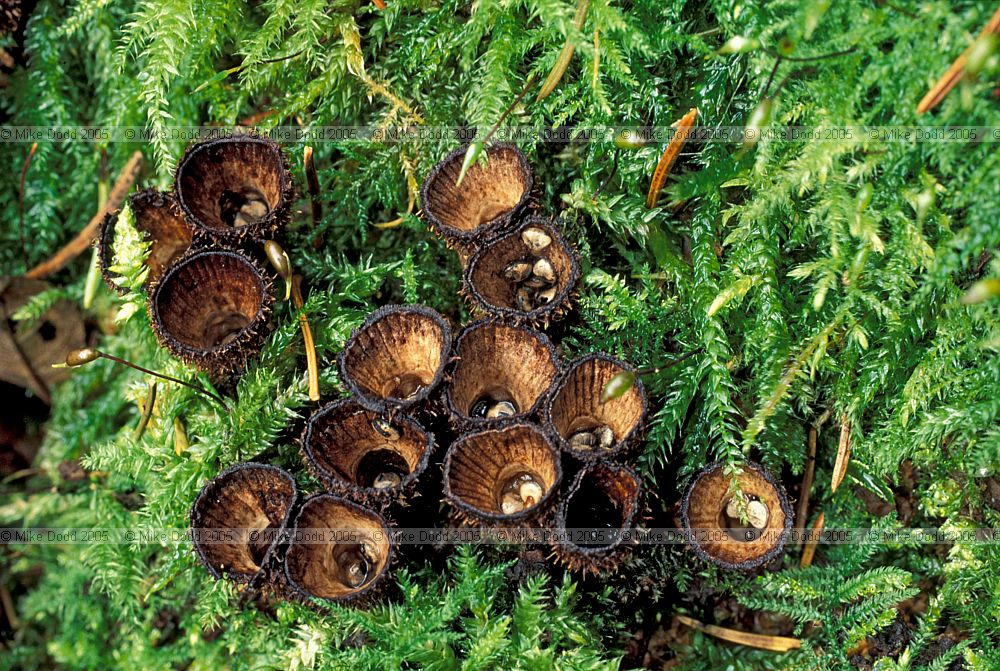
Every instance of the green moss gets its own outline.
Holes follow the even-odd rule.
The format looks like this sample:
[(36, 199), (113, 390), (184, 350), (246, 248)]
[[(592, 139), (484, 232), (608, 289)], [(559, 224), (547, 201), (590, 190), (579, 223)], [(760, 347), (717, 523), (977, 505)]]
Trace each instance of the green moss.
[[(811, 511), (825, 511), (827, 527), (901, 526), (895, 515), (877, 522), (856, 492), (866, 489), (913, 503), (905, 526), (964, 528), (998, 525), (993, 479), (1000, 469), (1000, 300), (963, 305), (961, 297), (977, 280), (1000, 277), (1000, 157), (993, 142), (887, 142), (864, 134), (817, 143), (764, 138), (740, 155), (737, 143), (689, 142), (655, 210), (645, 209), (645, 193), (663, 145), (614, 152), (611, 141), (522, 144), (537, 174), (539, 210), (559, 214), (584, 263), (577, 316), (552, 327), (569, 355), (601, 349), (641, 367), (699, 353), (644, 381), (652, 399), (648, 437), (637, 463), (652, 492), (652, 520), (671, 526), (671, 509), (692, 474), (710, 460), (758, 459), (795, 489), (805, 466), (807, 428), (829, 410), (831, 419), (820, 429)], [(771, 82), (772, 124), (810, 127), (945, 125), (1000, 127), (996, 57), (930, 114), (916, 116), (916, 103), (990, 17), (988, 3), (826, 3), (792, 0), (753, 4), (591, 0), (583, 30), (573, 28), (574, 3), (534, 0), (428, 3), (387, 0), (388, 7), (322, 0), (78, 1), (71, 8), (41, 0), (27, 25), (27, 67), (16, 67), (0, 96), (5, 123), (20, 125), (124, 124), (163, 130), (173, 125), (230, 124), (264, 111), (262, 126), (407, 124), (493, 126), (530, 76), (542, 82), (568, 38), (577, 48), (561, 83), (539, 104), (529, 92), (510, 120), (532, 125), (669, 125), (695, 105), (705, 126), (744, 126)], [(213, 582), (183, 546), (3, 546), (2, 582), (13, 594), (21, 624), (2, 660), (21, 667), (214, 668), (235, 654), (234, 668), (613, 668), (637, 628), (648, 636), (676, 610), (712, 620), (704, 596), (792, 617), (804, 649), (781, 656), (735, 647), (699, 634), (668, 642), (683, 668), (847, 668), (851, 646), (891, 622), (899, 603), (920, 589), (930, 604), (896, 668), (920, 668), (944, 630), (965, 640), (950, 654), (981, 670), (1000, 666), (1000, 557), (995, 545), (820, 546), (814, 567), (798, 570), (799, 551), (791, 548), (778, 572), (756, 579), (717, 572), (678, 548), (643, 548), (616, 579), (516, 584), (505, 571), (510, 556), (481, 548), (459, 551), (447, 563), (415, 561), (397, 577), (402, 597), (369, 611), (314, 610), (297, 603), (258, 608), (226, 584)], [(147, 385), (141, 375), (98, 360), (57, 389), (34, 477), (0, 485), (2, 525), (184, 528), (190, 503), (205, 480), (237, 461), (261, 456), (293, 470), (305, 492), (317, 489), (292, 442), (308, 406), (296, 312), (283, 303), (261, 357), (240, 381), (232, 414), (175, 385), (161, 385), (156, 415), (140, 439), (131, 436)], [(373, 226), (405, 214), (409, 192), (458, 142), (315, 142), (325, 215), (315, 226), (304, 213), (290, 223), (284, 245), (310, 288), (305, 307), (317, 341), (324, 398), (342, 393), (333, 362), (349, 334), (377, 304), (420, 301), (461, 324), (468, 320), (457, 260), (413, 213), (392, 229)], [(24, 230), (19, 232), (19, 176), (30, 145), (6, 143), (0, 181), (0, 270), (13, 276), (49, 257), (93, 216), (100, 188), (137, 148), (148, 158), (142, 183), (166, 187), (185, 142), (158, 135), (153, 143), (41, 143), (26, 174)], [(121, 301), (102, 291), (88, 316), (105, 325), (117, 313), (128, 320), (100, 335), (101, 349), (173, 375), (204, 379), (157, 348), (136, 292)], [(851, 423), (852, 466), (836, 495), (828, 490), (843, 417)], [(82, 296), (87, 259), (82, 257), (54, 278), (60, 296)], [(95, 473), (82, 483), (61, 481), (57, 465), (76, 458)], [(741, 34), (761, 46), (738, 54), (715, 55), (722, 43)], [(304, 190), (300, 144), (287, 144), (295, 185)], [(912, 492), (900, 493), (904, 459), (916, 469)], [(43, 313), (50, 292), (21, 312), (27, 321)], [(174, 451), (178, 421), (190, 440), (186, 451)], [(792, 60), (846, 50), (847, 54), (810, 62)], [(121, 250), (133, 267), (138, 250)]]

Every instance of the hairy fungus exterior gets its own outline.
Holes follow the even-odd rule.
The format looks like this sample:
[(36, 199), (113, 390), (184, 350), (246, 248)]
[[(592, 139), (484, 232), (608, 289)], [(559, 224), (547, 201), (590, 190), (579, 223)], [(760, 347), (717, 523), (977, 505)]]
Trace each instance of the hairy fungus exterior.
[(227, 578), (239, 583), (249, 583), (258, 579), (275, 580), (270, 573), (277, 560), (277, 549), (281, 543), (299, 491), (291, 474), (275, 466), (255, 463), (242, 463), (230, 468), (208, 482), (203, 488), (193, 504), (190, 517), (194, 538), (194, 548), (200, 560), (216, 579)]
[[(476, 309), (490, 316), (517, 323), (546, 324), (561, 317), (567, 311), (580, 275), (580, 268), (575, 252), (552, 221), (543, 217), (527, 217), (514, 231), (497, 237), (484, 244), (470, 259), (464, 271), (463, 292)], [(556, 277), (554, 296), (547, 302), (526, 311), (518, 307), (516, 286), (504, 276), (504, 272), (511, 264), (524, 258), (539, 259), (544, 258), (550, 263)], [(525, 243), (523, 233), (530, 229), (540, 229), (552, 240), (543, 250), (534, 251)]]
[[(136, 227), (151, 244), (146, 264), (149, 269), (145, 285), (150, 286), (160, 278), (168, 267), (191, 248), (195, 230), (185, 219), (173, 195), (152, 189), (136, 192), (129, 200)], [(127, 289), (117, 284), (110, 269), (114, 264), (114, 236), (119, 214), (113, 211), (104, 218), (98, 243), (98, 255), (102, 276), (108, 287), (120, 295), (126, 295)]]
[(731, 476), (725, 472), (723, 464), (718, 462), (706, 466), (697, 476), (686, 491), (681, 504), (681, 520), (684, 530), (692, 533), (692, 547), (699, 557), (720, 567), (733, 570), (751, 570), (765, 565), (780, 555), (793, 522), (793, 513), (784, 488), (760, 465), (746, 461), (736, 476), (742, 495), (764, 503), (768, 512), (766, 526), (760, 529), (748, 528), (734, 528), (726, 519), (726, 508), (733, 496)]
[(612, 462), (597, 462), (582, 469), (573, 480), (556, 509), (555, 528), (558, 541), (553, 547), (556, 557), (571, 570), (597, 574), (615, 570), (629, 545), (628, 534), (632, 529), (639, 511), (642, 489), (640, 478), (631, 468)]
[(513, 226), (526, 207), (533, 184), (533, 172), (524, 154), (512, 144), (493, 144), (485, 150), (486, 162), (478, 162), (469, 168), (461, 184), (456, 185), (466, 152), (465, 148), (454, 151), (435, 167), (423, 183), (421, 190), (422, 209), (434, 232), (442, 237), (452, 247), (467, 254), (492, 237)]
[(216, 248), (190, 253), (171, 266), (151, 291), (148, 305), (151, 323), (160, 343), (174, 355), (188, 363), (219, 377), (241, 370), (259, 351), (268, 332), (268, 316), (274, 299), (270, 279), (258, 265), (243, 253), (233, 250)]
[[(285, 574), (288, 586), (293, 593), (306, 600), (315, 598), (335, 603), (358, 604), (374, 598), (384, 585), (392, 559), (393, 547), (389, 529), (382, 517), (375, 512), (358, 504), (327, 494), (318, 494), (306, 500), (295, 518), (291, 539), (285, 559)], [(355, 581), (345, 574), (344, 558), (350, 554), (355, 556), (362, 555), (366, 564), (363, 581)]]
[(386, 413), (411, 407), (427, 399), (441, 382), (451, 347), (451, 330), (444, 318), (435, 311), (420, 305), (390, 305), (376, 310), (352, 334), (339, 358), (341, 375), (349, 389), (363, 406), (378, 413)]
[[(620, 372), (635, 370), (624, 362), (602, 353), (591, 353), (571, 362), (556, 381), (543, 409), (544, 424), (552, 440), (564, 451), (583, 461), (594, 461), (620, 455), (637, 443), (641, 435), (647, 411), (647, 398), (641, 382), (637, 377), (632, 387), (621, 396), (601, 404), (600, 397), (605, 385)], [(578, 432), (591, 430), (600, 425), (609, 426), (614, 435), (613, 443), (606, 448), (579, 449), (572, 444), (571, 437)]]
[[(559, 453), (540, 429), (533, 424), (517, 423), (498, 428), (490, 428), (465, 434), (453, 443), (445, 457), (443, 476), (445, 498), (463, 521), (490, 526), (502, 527), (537, 524), (544, 518), (556, 496), (556, 490), (562, 476), (562, 470)], [(541, 497), (532, 505), (514, 513), (503, 513), (501, 506), (502, 491), (506, 483), (524, 472), (535, 476), (542, 491)]]
[[(551, 341), (543, 334), (525, 327), (507, 325), (501, 322), (485, 320), (474, 323), (465, 328), (456, 339), (454, 350), (455, 361), (445, 391), (445, 402), (451, 421), (463, 431), (532, 416), (536, 413), (559, 371), (559, 360)], [(479, 416), (473, 410), (487, 401), (508, 401), (515, 410), (514, 414), (502, 419)]]
[[(310, 471), (333, 493), (366, 505), (383, 505), (404, 499), (413, 489), (426, 468), (434, 447), (434, 437), (416, 421), (402, 414), (394, 415), (391, 420), (365, 408), (352, 399), (343, 399), (325, 405), (313, 413), (307, 423), (301, 439), (302, 450)], [(399, 472), (399, 483), (390, 487), (379, 486), (377, 479), (382, 471)]]
[(190, 146), (178, 166), (175, 176), (175, 190), (180, 207), (200, 235), (217, 242), (238, 242), (271, 238), (287, 223), (293, 194), (292, 183), (286, 160), (279, 146), (271, 140), (260, 137), (232, 137), (206, 141)]

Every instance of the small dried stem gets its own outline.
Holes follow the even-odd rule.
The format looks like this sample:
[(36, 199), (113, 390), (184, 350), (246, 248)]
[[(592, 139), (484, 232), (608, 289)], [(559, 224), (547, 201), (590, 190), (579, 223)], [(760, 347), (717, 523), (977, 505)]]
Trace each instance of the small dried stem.
[(227, 412), (229, 408), (224, 399), (214, 393), (209, 391), (198, 385), (161, 373), (143, 367), (116, 356), (100, 352), (98, 356), (115, 362), (156, 377), (182, 385), (209, 397), (218, 402)]
[[(301, 312), (299, 316), (299, 321), (303, 336), (307, 362), (308, 386), (309, 399), (314, 402), (320, 400), (318, 365), (317, 356), (313, 337), (309, 323), (305, 313)], [(292, 284), (292, 300), (295, 307), (301, 311), (304, 304), (301, 292), (301, 276), (295, 275)]]
[(313, 158), (313, 148), (310, 146), (304, 146), (304, 170), (310, 196), (312, 220), (314, 227), (318, 227), (322, 219), (322, 204), (320, 198), (320, 191), (318, 177)]
[(158, 384), (156, 380), (151, 380), (149, 384), (148, 392), (142, 406), (142, 412), (140, 420), (133, 433), (133, 437), (136, 441), (142, 436), (149, 422), (152, 415), (152, 411), (156, 400)]

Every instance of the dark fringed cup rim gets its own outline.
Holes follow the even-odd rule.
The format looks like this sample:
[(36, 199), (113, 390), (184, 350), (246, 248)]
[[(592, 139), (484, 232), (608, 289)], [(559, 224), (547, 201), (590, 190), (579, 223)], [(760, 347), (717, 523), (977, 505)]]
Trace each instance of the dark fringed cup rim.
[(439, 180), (449, 178), (444, 171), (455, 166), (461, 167), (468, 147), (464, 146), (450, 153), (433, 168), (421, 186), (421, 195), (422, 211), (431, 225), (433, 231), (444, 239), (451, 245), (467, 253), (474, 250), (485, 241), (509, 229), (518, 221), (528, 204), (534, 184), (534, 174), (529, 162), (523, 152), (513, 144), (505, 143), (492, 143), (485, 151), (489, 160), (490, 155), (502, 152), (513, 152), (521, 171), (526, 177), (523, 194), (517, 204), (510, 210), (494, 219), (487, 225), (481, 225), (469, 230), (458, 229), (444, 222), (433, 206), (434, 200), (432, 192)]
[(382, 416), (358, 403), (356, 399), (350, 397), (326, 403), (310, 415), (300, 440), (303, 453), (306, 459), (308, 468), (327, 488), (332, 494), (367, 505), (372, 504), (383, 506), (402, 498), (413, 489), (421, 475), (425, 472), (435, 447), (434, 435), (410, 416), (398, 413), (392, 417), (392, 425), (404, 424), (418, 435), (423, 435), (425, 439), (420, 458), (415, 466), (405, 478), (397, 486), (382, 490), (371, 487), (363, 487), (354, 482), (347, 480), (325, 468), (317, 458), (314, 437), (317, 423), (330, 415), (347, 414), (364, 414), (370, 421), (382, 418)]
[(556, 510), (554, 525), (559, 540), (553, 548), (560, 560), (571, 569), (597, 574), (608, 571), (617, 565), (620, 555), (627, 545), (626, 539), (621, 532), (613, 542), (602, 546), (581, 546), (569, 539), (566, 529), (569, 507), (585, 480), (592, 477), (614, 477), (620, 481), (624, 479), (630, 480), (635, 491), (628, 503), (627, 509), (622, 509), (622, 524), (614, 531), (623, 532), (633, 528), (639, 511), (643, 492), (643, 482), (634, 469), (626, 465), (606, 460), (602, 460), (587, 465), (578, 472), (571, 484), (564, 494)]
[[(564, 438), (556, 428), (552, 418), (553, 404), (566, 383), (578, 368), (593, 361), (601, 361), (612, 365), (624, 371), (637, 371), (631, 364), (602, 352), (597, 352), (582, 356), (569, 363), (552, 385), (551, 390), (542, 407), (543, 426), (553, 442), (564, 452), (583, 462), (591, 463), (619, 457), (631, 449), (641, 440), (648, 412), (648, 398), (641, 380), (637, 374), (632, 388), (626, 394), (635, 392), (640, 400), (641, 410), (639, 417), (628, 433), (606, 450), (580, 450), (572, 447), (568, 439)], [(598, 388), (595, 392), (598, 400), (602, 390)]]
[[(241, 136), (218, 138), (189, 145), (176, 169), (174, 180), (174, 190), (178, 204), (185, 217), (195, 229), (199, 237), (207, 238), (211, 241), (241, 243), (249, 239), (260, 241), (273, 237), (288, 223), (290, 207), (294, 197), (294, 190), (291, 175), (286, 157), (278, 144), (270, 139), (261, 136), (241, 135)], [(185, 189), (182, 182), (184, 173), (193, 161), (197, 160), (204, 152), (220, 147), (225, 147), (236, 144), (251, 144), (263, 146), (274, 155), (278, 172), (278, 202), (264, 217), (252, 224), (237, 228), (222, 226), (215, 226), (205, 221), (194, 212), (188, 198), (185, 198)]]
[(118, 219), (120, 215), (120, 209), (107, 213), (102, 221), (99, 236), (97, 240), (98, 258), (102, 278), (106, 286), (120, 297), (128, 294), (128, 289), (118, 284), (115, 280), (110, 268), (113, 264), (114, 253), (113, 248), (115, 233)]
[[(114, 262), (114, 252), (113, 248), (116, 228), (121, 212), (117, 210), (107, 214), (102, 222), (99, 236), (97, 241), (98, 259), (102, 277), (107, 287), (120, 296), (124, 296), (129, 293), (128, 289), (119, 285), (110, 269)], [(191, 250), (195, 229), (183, 215), (173, 194), (163, 192), (150, 188), (135, 193), (128, 199), (136, 220), (136, 226), (147, 239), (149, 235), (140, 224), (137, 206), (170, 209), (172, 214), (188, 228), (192, 236), (192, 242), (187, 247)], [(144, 284), (145, 289), (154, 283), (158, 278), (150, 272)]]
[[(784, 546), (794, 521), (794, 515), (785, 489), (768, 470), (754, 462), (746, 461), (741, 464), (742, 471), (752, 471), (762, 479), (773, 491), (784, 517), (780, 535), (776, 543), (761, 554), (740, 562), (731, 562), (714, 555), (705, 548), (711, 547), (711, 543), (703, 544), (693, 537), (690, 546), (700, 558), (723, 569), (745, 571), (749, 571), (768, 564), (783, 553)], [(701, 469), (688, 487), (681, 501), (680, 515), (683, 529), (691, 530), (691, 517), (692, 497), (700, 481), (705, 477), (724, 467), (725, 463), (717, 460)], [(779, 527), (772, 527), (768, 524), (765, 530), (772, 532)], [(773, 512), (768, 521), (773, 520)]]
[[(161, 346), (182, 360), (216, 376), (222, 376), (242, 369), (248, 361), (259, 353), (269, 329), (267, 322), (274, 299), (270, 278), (255, 261), (244, 253), (235, 249), (220, 247), (192, 250), (169, 267), (149, 293), (147, 308), (153, 330)], [(261, 297), (257, 312), (247, 325), (241, 329), (232, 342), (212, 348), (199, 348), (183, 343), (169, 331), (163, 322), (160, 310), (160, 298), (163, 291), (178, 273), (192, 263), (211, 256), (226, 257), (235, 260), (249, 270), (256, 279), (258, 291)]]
[[(516, 229), (499, 234), (485, 243), (471, 256), (463, 274), (463, 294), (472, 301), (473, 305), (486, 314), (515, 323), (546, 324), (553, 319), (557, 319), (567, 311), (581, 274), (580, 266), (576, 251), (565, 238), (554, 220), (546, 217), (532, 216), (521, 220)], [(557, 246), (560, 252), (569, 260), (570, 275), (550, 302), (526, 313), (516, 308), (492, 303), (477, 289), (473, 279), (478, 272), (479, 266), (489, 261), (491, 255), (498, 246), (520, 238), (522, 232), (529, 228), (541, 228), (552, 238), (551, 246)], [(530, 254), (526, 247), (524, 254)]]
[[(327, 493), (317, 493), (305, 499), (299, 508), (291, 525), (290, 540), (284, 563), (284, 576), (287, 587), (293, 595), (307, 602), (316, 600), (344, 605), (360, 605), (376, 599), (381, 592), (394, 560), (395, 546), (390, 528), (385, 519), (376, 511), (347, 499)], [(380, 536), (385, 541), (386, 558), (381, 570), (370, 580), (360, 588), (349, 592), (339, 597), (327, 597), (314, 594), (295, 580), (291, 575), (289, 557), (293, 551), (298, 533), (300, 520), (309, 507), (318, 503), (328, 503), (343, 506), (355, 514), (369, 517), (381, 527)]]
[[(563, 473), (559, 450), (554, 447), (545, 433), (535, 425), (524, 421), (468, 432), (454, 441), (447, 451), (445, 458), (442, 478), (446, 500), (467, 520), (497, 524), (507, 526), (513, 523), (532, 521), (539, 521), (544, 518), (550, 505), (558, 496), (559, 485), (562, 479)], [(451, 471), (455, 454), (471, 440), (485, 436), (525, 430), (538, 437), (551, 454), (554, 466), (555, 476), (547, 491), (535, 505), (513, 514), (506, 514), (479, 509), (452, 492), (451, 481)]]
[(197, 557), (201, 563), (216, 580), (225, 578), (241, 584), (246, 584), (267, 573), (277, 552), (284, 541), (284, 536), (299, 495), (298, 487), (292, 475), (283, 469), (273, 465), (254, 462), (241, 462), (226, 469), (203, 485), (190, 510), (189, 517), (192, 530), (204, 528), (201, 523), (202, 509), (203, 505), (226, 481), (236, 474), (248, 470), (256, 470), (273, 475), (285, 481), (291, 487), (291, 498), (287, 506), (279, 527), (274, 534), (275, 539), (268, 548), (261, 561), (259, 570), (254, 574), (235, 573), (227, 570), (220, 570), (213, 566), (201, 543), (196, 538), (193, 544)]
[[(392, 304), (381, 307), (370, 314), (360, 326), (353, 330), (338, 358), (339, 372), (351, 395), (355, 397), (363, 407), (380, 414), (391, 414), (397, 411), (408, 409), (427, 400), (441, 384), (451, 351), (452, 341), (451, 328), (443, 316), (431, 308), (417, 304), (400, 305)], [(430, 383), (408, 399), (401, 399), (374, 394), (361, 387), (347, 369), (347, 358), (358, 345), (359, 338), (370, 328), (379, 321), (400, 314), (414, 314), (432, 320), (440, 329), (442, 337), (440, 362)]]
[[(551, 340), (543, 333), (527, 326), (509, 324), (494, 318), (485, 318), (468, 325), (459, 334), (454, 343), (452, 354), (453, 362), (444, 392), (445, 407), (454, 425), (464, 432), (489, 427), (497, 427), (513, 423), (518, 423), (536, 415), (559, 377), (561, 370), (561, 361)], [(528, 408), (508, 417), (497, 419), (471, 417), (459, 411), (453, 399), (453, 383), (455, 371), (463, 364), (458, 358), (463, 340), (476, 334), (479, 330), (492, 327), (523, 331), (542, 345), (548, 354), (554, 368), (554, 373), (547, 389), (537, 396), (533, 404)]]

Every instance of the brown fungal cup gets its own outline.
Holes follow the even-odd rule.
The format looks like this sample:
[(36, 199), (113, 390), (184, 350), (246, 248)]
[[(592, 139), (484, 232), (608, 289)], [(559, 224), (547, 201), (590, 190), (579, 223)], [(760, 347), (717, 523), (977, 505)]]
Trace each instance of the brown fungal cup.
[(387, 575), (392, 553), (392, 545), (388, 527), (378, 514), (360, 505), (325, 493), (307, 499), (296, 517), (291, 541), (285, 559), (285, 573), (289, 586), (303, 598), (317, 598), (339, 603), (357, 602), (374, 596)]
[(469, 168), (460, 186), (456, 183), (466, 152), (465, 148), (454, 151), (435, 167), (423, 183), (421, 190), (422, 208), (434, 231), (446, 240), (449, 245), (467, 253), (473, 250), (489, 238), (510, 227), (525, 208), (533, 185), (533, 174), (525, 156), (514, 145), (496, 144), (486, 148), (487, 163), (478, 162)]
[[(282, 540), (297, 493), (295, 481), (286, 471), (271, 465), (244, 462), (228, 469), (207, 483), (194, 502), (190, 515), (196, 553), (201, 561), (216, 579), (225, 577), (240, 583), (248, 583), (266, 574), (272, 564), (275, 548)], [(220, 542), (221, 535), (213, 530), (227, 531), (226, 542)]]
[(602, 353), (592, 353), (573, 361), (555, 383), (552, 392), (543, 407), (544, 424), (553, 441), (563, 450), (582, 460), (591, 461), (619, 455), (633, 445), (640, 435), (647, 410), (647, 399), (641, 381), (637, 378), (633, 386), (621, 396), (602, 404), (600, 398), (605, 385), (620, 372), (633, 369), (627, 364)]
[(532, 424), (518, 423), (499, 428), (493, 428), (465, 434), (452, 444), (445, 458), (443, 478), (445, 497), (465, 521), (479, 524), (499, 526), (515, 523), (526, 524), (538, 523), (552, 502), (562, 473), (559, 454), (542, 431)]
[(390, 305), (376, 310), (352, 334), (339, 358), (341, 375), (353, 395), (368, 409), (378, 412), (410, 407), (425, 400), (441, 381), (451, 346), (451, 333), (448, 324), (437, 312), (420, 305)]
[[(692, 547), (701, 558), (725, 569), (748, 570), (762, 566), (779, 556), (793, 522), (793, 513), (784, 488), (760, 465), (746, 461), (736, 477), (749, 511), (749, 519), (743, 520), (733, 505), (734, 493), (731, 489), (732, 478), (724, 470), (723, 464), (715, 463), (706, 467), (699, 473), (686, 492), (681, 505), (681, 519), (684, 530), (693, 532)], [(709, 532), (702, 536), (701, 531)]]
[(152, 290), (149, 300), (149, 312), (152, 325), (160, 343), (176, 356), (217, 376), (241, 370), (260, 349), (267, 331), (267, 318), (273, 299), (269, 278), (252, 260), (240, 252), (224, 249), (210, 249), (189, 254), (170, 267)]
[(434, 437), (411, 418), (398, 414), (389, 419), (366, 409), (352, 399), (344, 399), (327, 404), (312, 414), (308, 421), (302, 437), (302, 449), (311, 472), (332, 492), (363, 503), (387, 503), (401, 498), (414, 484), (426, 468), (434, 445)]
[(276, 143), (262, 137), (235, 137), (217, 139), (191, 145), (178, 166), (175, 177), (175, 189), (180, 207), (199, 233), (215, 241), (258, 240), (273, 237), (288, 220), (288, 210), (292, 197), (292, 183), (284, 156)]
[[(572, 292), (579, 278), (580, 270), (573, 250), (550, 219), (539, 217), (528, 217), (514, 231), (491, 240), (472, 256), (465, 270), (463, 281), (463, 291), (470, 299), (475, 307), (486, 314), (518, 322), (545, 323), (562, 315), (568, 307)], [(526, 273), (521, 266), (530, 266)]]
[[(150, 250), (146, 262), (148, 273), (145, 286), (153, 285), (171, 264), (186, 253), (192, 244), (194, 229), (184, 218), (172, 194), (162, 193), (153, 188), (135, 193), (128, 201), (133, 214), (135, 227), (150, 243)], [(119, 213), (115, 212), (106, 216), (103, 222), (98, 243), (100, 267), (103, 279), (109, 288), (121, 295), (126, 295), (127, 289), (115, 283), (111, 267), (114, 263), (114, 239)]]
[(528, 328), (513, 326), (494, 321), (480, 321), (465, 328), (456, 340), (454, 352), (457, 359), (445, 392), (445, 402), (452, 421), (464, 429), (493, 424), (503, 420), (528, 417), (536, 412), (558, 372), (559, 362), (553, 346), (546, 336)]
[(553, 548), (560, 561), (571, 569), (595, 574), (611, 570), (619, 563), (622, 553), (629, 544), (625, 534), (632, 529), (638, 512), (642, 487), (639, 478), (631, 468), (611, 462), (599, 462), (586, 467), (578, 473), (556, 510), (555, 529), (560, 540)]

